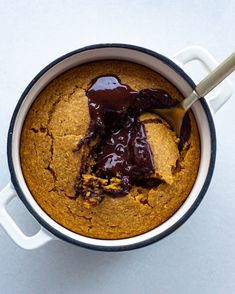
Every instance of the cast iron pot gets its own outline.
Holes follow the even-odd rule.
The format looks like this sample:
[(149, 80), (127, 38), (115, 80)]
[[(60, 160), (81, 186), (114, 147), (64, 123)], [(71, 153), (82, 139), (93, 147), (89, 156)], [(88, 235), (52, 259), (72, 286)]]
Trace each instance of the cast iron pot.
[[(64, 240), (80, 246), (96, 250), (115, 251), (120, 251), (142, 247), (157, 241), (165, 237), (181, 226), (192, 214), (198, 206), (205, 194), (210, 183), (214, 167), (216, 154), (216, 136), (213, 118), (213, 114), (225, 103), (232, 93), (232, 86), (228, 79), (221, 84), (218, 88), (217, 94), (210, 100), (201, 99), (193, 105), (192, 110), (196, 120), (200, 134), (201, 148), (201, 157), (199, 171), (194, 185), (191, 192), (185, 202), (174, 215), (161, 225), (143, 234), (130, 238), (115, 240), (103, 240), (83, 236), (73, 232), (65, 228), (56, 222), (45, 213), (37, 203), (31, 194), (24, 179), (21, 167), (19, 153), (19, 148), (21, 132), (24, 121), (28, 111), (33, 102), (41, 91), (49, 82), (62, 73), (78, 65), (93, 61), (108, 59), (124, 60), (134, 62), (145, 66), (159, 73), (175, 85), (185, 97), (194, 89), (195, 85), (191, 78), (184, 72), (182, 68), (186, 63), (196, 59), (204, 65), (209, 72), (218, 64), (213, 57), (204, 49), (200, 47), (190, 47), (182, 50), (171, 59), (150, 50), (144, 48), (131, 45), (119, 44), (100, 44), (85, 47), (69, 53), (55, 60), (46, 67), (32, 80), (23, 93), (16, 107), (11, 120), (8, 135), (7, 152), (9, 168), (11, 175), (11, 182), (7, 186), (0, 194), (0, 223), (13, 240), (21, 247), (27, 249), (34, 249), (39, 247), (52, 240)], [(41, 229), (34, 235), (29, 237), (24, 234), (6, 211), (6, 205), (15, 197), (19, 197), (36, 220), (40, 223)]]

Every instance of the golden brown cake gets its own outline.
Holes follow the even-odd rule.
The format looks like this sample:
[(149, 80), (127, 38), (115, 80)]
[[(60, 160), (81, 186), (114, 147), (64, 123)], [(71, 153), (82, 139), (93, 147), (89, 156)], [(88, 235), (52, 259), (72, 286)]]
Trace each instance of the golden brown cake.
[(137, 91), (148, 88), (162, 88), (177, 100), (183, 99), (182, 94), (168, 81), (160, 75), (145, 67), (128, 62), (111, 60), (95, 62), (79, 66), (62, 74), (50, 83), (39, 95), (28, 112), (23, 128), (21, 137), (20, 154), (23, 173), (27, 184), (34, 198), (46, 213), (57, 222), (71, 231), (90, 237), (105, 239), (118, 239), (134, 236), (145, 232), (160, 225), (176, 212), (186, 199), (192, 188), (196, 178), (200, 159), (200, 141), (195, 119), (190, 112), (191, 131), (189, 140), (180, 151), (178, 147), (179, 140), (168, 124), (155, 114), (144, 112), (138, 119), (144, 124), (148, 143), (150, 145), (154, 161), (155, 171), (152, 177), (161, 180), (159, 184), (153, 187), (133, 185), (128, 195), (117, 197), (105, 196), (101, 203), (95, 206), (85, 205), (84, 199), (75, 193), (75, 187), (82, 158), (82, 152), (75, 152), (78, 143), (87, 133), (90, 121), (88, 102), (86, 92), (91, 82), (95, 77), (107, 74), (116, 75), (121, 81)]

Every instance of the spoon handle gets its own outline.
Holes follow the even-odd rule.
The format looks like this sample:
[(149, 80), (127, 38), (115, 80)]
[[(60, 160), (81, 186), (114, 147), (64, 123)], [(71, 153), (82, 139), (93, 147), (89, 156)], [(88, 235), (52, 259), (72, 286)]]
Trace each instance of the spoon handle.
[(233, 52), (226, 60), (217, 67), (208, 75), (196, 86), (195, 90), (199, 97), (202, 97), (206, 95), (212, 90), (230, 74), (235, 70), (235, 52)]

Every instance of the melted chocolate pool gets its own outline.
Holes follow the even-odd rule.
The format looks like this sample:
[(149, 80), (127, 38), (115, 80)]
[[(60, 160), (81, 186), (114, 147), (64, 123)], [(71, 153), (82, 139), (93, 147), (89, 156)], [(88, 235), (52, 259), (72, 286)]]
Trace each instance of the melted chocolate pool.
[[(132, 184), (137, 183), (144, 182), (153, 174), (155, 169), (151, 149), (146, 139), (145, 129), (143, 123), (139, 121), (138, 116), (145, 111), (150, 111), (155, 108), (164, 108), (174, 106), (178, 101), (174, 99), (165, 91), (161, 89), (145, 89), (138, 92), (131, 89), (128, 85), (122, 84), (118, 77), (111, 75), (101, 76), (94, 79), (86, 93), (88, 98), (88, 102), (90, 117), (90, 124), (87, 136), (78, 144), (76, 151), (79, 151), (84, 144), (91, 145), (89, 154), (84, 155), (83, 162), (76, 187), (76, 191), (77, 195), (82, 195), (85, 200), (95, 204), (99, 203), (103, 198), (105, 193), (111, 196), (119, 196), (127, 194), (130, 190)], [(190, 134), (190, 124), (189, 117), (185, 116), (181, 132), (179, 148), (181, 149), (184, 144), (188, 139)], [(85, 180), (83, 174), (90, 174), (91, 177)]]

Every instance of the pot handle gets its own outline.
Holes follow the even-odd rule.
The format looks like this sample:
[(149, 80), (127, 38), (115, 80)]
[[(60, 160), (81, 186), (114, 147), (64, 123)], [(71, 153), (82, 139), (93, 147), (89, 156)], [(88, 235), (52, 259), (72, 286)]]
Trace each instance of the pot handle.
[(16, 244), (21, 247), (29, 250), (38, 248), (50, 241), (54, 239), (53, 236), (42, 227), (40, 229), (36, 234), (32, 236), (28, 236), (23, 233), (8, 213), (6, 209), (8, 203), (15, 197), (17, 197), (17, 195), (14, 188), (10, 182), (0, 193), (0, 223), (4, 229)]
[[(202, 63), (202, 64), (208, 72), (211, 72), (219, 64), (214, 58), (207, 50), (202, 47), (198, 46), (190, 46), (180, 51), (173, 56), (174, 61), (181, 67), (182, 67), (187, 63), (191, 61), (196, 60)], [(226, 78), (221, 84), (216, 87), (216, 91), (214, 95), (208, 100), (207, 100), (210, 107), (210, 108), (214, 114), (225, 104), (232, 94), (233, 93), (233, 89), (232, 84), (229, 78)]]

